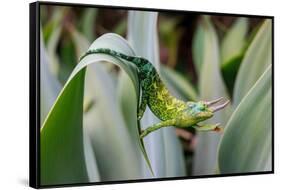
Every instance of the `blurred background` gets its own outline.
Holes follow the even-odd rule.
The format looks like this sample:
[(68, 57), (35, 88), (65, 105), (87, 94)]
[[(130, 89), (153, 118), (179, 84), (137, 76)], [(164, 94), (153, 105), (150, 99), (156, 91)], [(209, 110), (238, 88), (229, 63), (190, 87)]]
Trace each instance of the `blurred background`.
[[(43, 29), (43, 34), (45, 42), (47, 43), (53, 28), (55, 20), (61, 25), (62, 29), (60, 37), (58, 40), (56, 49), (59, 59), (63, 59), (59, 63), (65, 66), (66, 68), (69, 63), (68, 74), (61, 74), (60, 81), (65, 81), (77, 63), (77, 59), (75, 56), (75, 46), (71, 39), (70, 32), (69, 32), (73, 27), (80, 31), (89, 41), (94, 41), (97, 37), (110, 32), (116, 33), (126, 38), (127, 32), (128, 11), (120, 9), (96, 8), (63, 7), (49, 6), (42, 6), (41, 11), (41, 22)], [(159, 34), (159, 43), (161, 64), (167, 65), (167, 66), (176, 70), (192, 82), (196, 84), (198, 80), (196, 75), (192, 52), (192, 41), (197, 25), (200, 20), (201, 15), (187, 12), (165, 12), (159, 12), (157, 25)], [(227, 16), (209, 16), (215, 28), (218, 35), (219, 41), (221, 41), (226, 33), (239, 17)], [(262, 23), (264, 19), (260, 18), (247, 18), (247, 27), (246, 36), (250, 38)]]
[[(60, 91), (79, 62), (79, 58), (87, 49), (91, 43), (101, 36), (108, 33), (115, 33), (127, 39), (138, 55), (137, 39), (132, 43), (132, 37), (143, 39), (140, 35), (152, 35), (156, 42), (150, 42), (157, 50), (149, 49), (160, 54), (147, 57), (160, 63), (152, 62), (161, 74), (162, 79), (175, 96), (186, 101), (211, 100), (222, 96), (231, 100), (232, 105), (227, 109), (211, 120), (211, 122), (221, 122), (223, 126), (230, 125), (228, 120), (244, 96), (271, 63), (271, 36), (268, 42), (258, 42), (257, 36), (267, 19), (259, 17), (243, 17), (223, 15), (203, 15), (195, 13), (166, 11), (152, 12), (132, 11), (109, 8), (94, 8), (41, 5), (40, 9), (41, 29), (41, 57), (46, 58), (40, 63), (46, 65), (41, 67), (41, 120), (42, 124), (55, 101)], [(164, 133), (158, 132), (144, 141), (155, 176), (151, 175), (142, 159), (133, 163), (129, 162), (140, 156), (135, 145), (128, 147), (128, 142), (118, 135), (117, 130), (128, 131), (130, 127), (119, 109), (118, 105), (112, 104), (111, 113), (102, 111), (103, 117), (113, 114), (115, 118), (110, 125), (98, 114), (98, 101), (114, 102), (119, 101), (115, 97), (118, 90), (122, 71), (118, 66), (108, 65), (105, 72), (96, 68), (103, 76), (99, 79), (87, 78), (91, 72), (87, 70), (84, 103), (84, 148), (87, 173), (90, 182), (135, 179), (192, 176), (216, 174), (264, 171), (271, 170), (270, 156), (271, 149), (268, 145), (265, 149), (269, 151), (263, 154), (265, 161), (258, 160), (256, 166), (233, 169), (225, 169), (235, 165), (232, 156), (231, 163), (226, 167), (222, 167), (225, 163), (219, 164), (218, 149), (222, 134), (210, 133), (199, 134), (191, 128), (185, 129), (166, 129)], [(267, 62), (252, 64), (255, 60), (249, 61), (249, 67), (260, 68), (254, 75), (256, 76), (243, 91), (238, 87), (237, 80), (241, 83), (248, 78), (245, 74), (238, 79), (239, 68), (245, 59), (246, 53), (255, 40), (258, 47), (266, 44), (263, 50), (257, 50)], [(91, 95), (86, 89), (99, 84), (104, 86), (94, 90), (102, 92), (101, 88), (110, 88), (106, 96), (98, 95)], [(156, 120), (150, 118), (151, 113), (147, 113), (141, 127), (153, 124)], [(244, 145), (238, 148), (236, 153), (243, 154), (241, 147), (248, 145)], [(118, 145), (109, 139), (118, 138)], [(56, 181), (47, 181), (46, 184), (59, 183)], [(143, 32), (130, 34), (135, 29)], [(241, 160), (243, 160), (250, 154), (249, 150)], [(156, 26), (150, 31), (149, 23)], [(119, 124), (123, 128), (111, 126)], [(266, 138), (266, 142), (270, 141), (270, 135)], [(232, 144), (225, 149), (231, 149)], [(270, 112), (268, 118), (272, 119)], [(268, 31), (263, 35), (269, 35)], [(239, 141), (239, 133), (236, 140)], [(107, 128), (105, 132), (103, 128)]]

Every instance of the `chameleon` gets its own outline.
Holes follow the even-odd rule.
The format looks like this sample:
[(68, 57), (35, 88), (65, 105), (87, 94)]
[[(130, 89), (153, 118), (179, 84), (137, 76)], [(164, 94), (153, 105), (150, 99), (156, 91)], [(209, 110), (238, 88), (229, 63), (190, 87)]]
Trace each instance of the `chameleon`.
[(84, 55), (80, 57), (80, 61), (89, 54), (106, 54), (130, 62), (136, 66), (141, 88), (141, 99), (138, 110), (137, 117), (138, 121), (142, 118), (147, 106), (148, 106), (155, 116), (157, 116), (161, 121), (148, 127), (140, 132), (140, 138), (143, 138), (152, 132), (164, 127), (173, 126), (179, 128), (183, 128), (192, 127), (199, 131), (214, 131), (218, 132), (222, 130), (220, 123), (200, 125), (199, 123), (213, 117), (215, 112), (222, 109), (228, 105), (229, 100), (217, 105), (224, 97), (221, 97), (212, 101), (197, 101), (199, 102), (189, 101), (185, 102), (172, 95), (161, 79), (160, 76), (151, 62), (144, 58), (135, 56), (129, 56), (111, 49), (105, 48), (97, 48), (99, 49), (88, 50)]

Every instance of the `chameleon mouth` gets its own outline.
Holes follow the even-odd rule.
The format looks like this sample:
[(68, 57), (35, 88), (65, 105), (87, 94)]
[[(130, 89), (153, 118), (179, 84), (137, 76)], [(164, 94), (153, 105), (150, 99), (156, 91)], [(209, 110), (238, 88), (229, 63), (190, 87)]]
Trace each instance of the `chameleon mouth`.
[(223, 101), (223, 97), (221, 97), (217, 99), (212, 101), (206, 102), (206, 104), (207, 106), (213, 106), (211, 107), (210, 108), (210, 109), (212, 112), (216, 112), (226, 107), (230, 102), (229, 100), (228, 100), (221, 104), (214, 106), (211, 105), (214, 105), (221, 101), (222, 99)]

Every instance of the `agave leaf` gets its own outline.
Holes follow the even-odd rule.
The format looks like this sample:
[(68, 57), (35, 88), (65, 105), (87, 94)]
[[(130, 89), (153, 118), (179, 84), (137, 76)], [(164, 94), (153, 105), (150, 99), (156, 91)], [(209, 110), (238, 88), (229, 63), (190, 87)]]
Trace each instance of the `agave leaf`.
[(59, 95), (53, 107), (49, 113), (41, 129), (40, 140), (40, 181), (41, 185), (60, 184), (79, 183), (88, 182), (88, 178), (86, 170), (83, 149), (82, 128), (83, 98), (83, 93), (85, 69), (73, 77), (72, 77), (70, 82), (65, 86)]
[(61, 33), (61, 27), (57, 27), (53, 32), (50, 37), (49, 43), (47, 45), (47, 51), (50, 58), (50, 64), (51, 72), (57, 76), (59, 71), (59, 62), (58, 57), (56, 53), (56, 48), (58, 43), (59, 37)]
[(222, 60), (221, 64), (223, 65), (227, 63), (230, 59), (239, 55), (243, 49), (243, 48), (245, 45), (246, 35), (248, 31), (248, 22), (247, 18), (240, 17), (242, 18), (237, 19), (233, 25), (226, 34), (222, 42), (221, 49), (221, 60)]
[(223, 76), (227, 87), (230, 94), (232, 94), (233, 89), (236, 76), (241, 62), (245, 51), (246, 39), (246, 35), (248, 31), (248, 19), (243, 17), (238, 19), (237, 19), (233, 25), (226, 34), (222, 42), (221, 49), (221, 67)]
[[(96, 159), (96, 154), (92, 145), (91, 138), (90, 133), (91, 135), (91, 131), (90, 127), (95, 121), (95, 117), (91, 117), (95, 115), (95, 114), (91, 113), (99, 109), (97, 108), (94, 110), (89, 110), (92, 111), (92, 112), (88, 113), (84, 113), (83, 122), (83, 140), (85, 160), (87, 172), (89, 179), (89, 181), (94, 182), (98, 182), (101, 178)], [(89, 106), (94, 100), (94, 96), (92, 92), (95, 91), (91, 75), (95, 75), (97, 71), (89, 72), (89, 67), (88, 69), (85, 82), (84, 93), (84, 111), (93, 107)], [(76, 49), (77, 60), (87, 49), (90, 45), (89, 41), (76, 30), (75, 28), (71, 28), (70, 33)], [(99, 65), (97, 66), (101, 66), (103, 65)]]
[(222, 174), (233, 173), (255, 172), (262, 171), (272, 171), (272, 148), (272, 93), (272, 69), (270, 64), (266, 70), (244, 97), (236, 108), (228, 122), (225, 132), (219, 147), (218, 158), (219, 169)]
[(71, 28), (71, 30), (70, 31), (73, 42), (74, 42), (76, 51), (77, 59), (83, 55), (90, 45), (89, 39), (88, 41), (81, 33), (79, 33), (75, 28)]
[[(140, 157), (142, 157), (141, 152), (138, 146), (138, 137), (134, 139), (130, 138), (130, 134), (127, 126), (123, 119), (118, 102), (116, 85), (115, 84), (116, 78), (108, 73), (106, 67), (98, 67), (104, 65), (90, 65), (87, 71), (90, 77), (94, 89), (95, 97), (94, 105), (92, 110), (98, 110), (93, 114), (90, 112), (85, 114), (85, 127), (90, 138), (92, 146), (95, 151), (96, 156), (102, 181), (117, 180), (137, 179), (141, 177)], [(128, 127), (134, 127), (136, 136), (137, 134), (137, 121), (133, 125)], [(136, 98), (133, 104), (137, 105)], [(130, 78), (127, 79), (130, 83)], [(136, 110), (134, 110), (135, 114)]]
[(240, 54), (234, 57), (227, 62), (223, 65), (221, 67), (222, 75), (224, 79), (226, 86), (230, 95), (232, 95), (236, 77), (242, 60), (244, 55), (243, 53)]
[(263, 24), (263, 22), (260, 23), (252, 29), (252, 30), (248, 35), (248, 36), (245, 49), (246, 49), (250, 46), (256, 35), (262, 26)]
[(237, 77), (234, 88), (234, 93), (233, 97), (234, 101), (234, 106), (237, 106), (245, 95), (265, 70), (271, 63), (272, 57), (272, 48), (271, 50), (272, 42), (272, 31), (271, 20), (265, 20), (262, 26), (259, 30), (254, 39), (248, 48), (246, 52), (238, 72)]
[[(117, 104), (117, 92), (115, 83), (116, 79), (108, 73), (107, 64), (96, 64), (88, 66), (85, 84), (85, 91), (84, 102), (94, 101), (94, 107), (84, 114), (84, 135), (89, 141), (88, 149), (84, 149), (86, 160), (88, 157), (87, 168), (88, 173), (97, 174), (92, 170), (98, 167), (94, 164), (95, 159), (98, 166), (100, 175), (99, 176), (102, 181), (117, 180), (137, 179), (141, 177), (140, 162), (136, 161), (142, 156), (140, 151), (138, 151), (138, 146), (137, 141), (128, 137), (128, 130), (122, 117), (120, 108)], [(86, 51), (89, 46), (89, 42), (77, 31), (74, 28), (72, 32), (73, 39), (76, 45), (78, 58)], [(135, 129), (137, 129), (137, 122), (135, 121), (130, 128)], [(133, 104), (131, 105), (137, 105), (135, 97)], [(128, 78), (128, 83), (131, 84), (130, 78), (125, 74)], [(96, 181), (93, 175), (91, 182), (92, 181)], [(131, 95), (135, 94), (133, 90)], [(87, 143), (84, 139), (84, 144)], [(122, 137), (120, 140), (120, 134)], [(94, 157), (94, 160), (90, 157)]]
[(81, 31), (89, 41), (93, 41), (96, 37), (94, 32), (94, 28), (96, 25), (96, 19), (98, 11), (98, 9), (94, 8), (87, 8), (83, 13), (81, 23)]
[(58, 77), (62, 84), (65, 84), (69, 76), (77, 63), (77, 61), (75, 53), (75, 47), (73, 42), (70, 38), (69, 36), (65, 37), (61, 37), (65, 40), (61, 40), (60, 45), (64, 48), (60, 48), (59, 61), (59, 66), (60, 66), (59, 70)]
[(43, 35), (45, 35), (46, 43), (46, 47), (50, 61), (50, 69), (53, 75), (54, 74), (56, 76), (58, 75), (59, 69), (59, 61), (58, 57), (56, 53), (56, 49), (61, 35), (62, 30), (62, 26), (61, 24), (63, 16), (66, 10), (67, 9), (55, 9), (52, 17), (48, 23), (43, 29)]
[[(67, 10), (67, 8), (61, 8), (57, 7), (55, 8), (54, 9), (52, 15), (50, 19), (48, 19), (46, 24), (44, 24), (43, 32), (43, 36), (42, 36), (45, 42), (49, 42), (50, 38), (52, 34), (55, 30), (56, 28), (60, 26), (60, 22), (62, 21), (64, 15)], [(44, 11), (46, 14), (46, 7), (42, 6), (41, 7), (41, 13), (40, 11), (41, 17)], [(41, 21), (43, 22), (42, 19)]]
[[(84, 54), (90, 45), (90, 42), (80, 33), (74, 28), (71, 28), (70, 33), (73, 41), (75, 45), (76, 50), (76, 54), (77, 60)], [(93, 93), (95, 90), (92, 84), (92, 81), (90, 80), (93, 80), (89, 74), (88, 73), (86, 77), (88, 78), (90, 78), (85, 81), (84, 100), (84, 110), (86, 110), (90, 108), (93, 103), (94, 99)], [(104, 66), (99, 66), (101, 67), (105, 66), (103, 65)], [(93, 72), (92, 74), (94, 74)]]
[(122, 35), (125, 35), (127, 28), (127, 20), (124, 19), (120, 21), (114, 28), (115, 29), (112, 29), (114, 33), (124, 36)]
[[(130, 11), (128, 18), (128, 40), (132, 46), (135, 50), (137, 55), (143, 57), (147, 58), (151, 63), (153, 63), (156, 68), (159, 68), (158, 47), (154, 47), (158, 44), (155, 43), (158, 42), (157, 36), (155, 35), (157, 18), (157, 13), (149, 12), (148, 13), (137, 11)], [(152, 150), (152, 146), (160, 146), (156, 148), (157, 150), (156, 154), (160, 154), (164, 151), (162, 145), (158, 143), (150, 143), (153, 145), (148, 145), (149, 141), (153, 141), (154, 140), (162, 142), (162, 132), (159, 136), (159, 131), (151, 135), (145, 139), (145, 146), (148, 152), (148, 157), (151, 161), (153, 171), (155, 176), (163, 175), (164, 171), (164, 161), (160, 160), (157, 164), (156, 158), (152, 156), (153, 151)], [(149, 109), (147, 109), (142, 119), (141, 124), (142, 127), (146, 126), (153, 123), (159, 122), (158, 118), (153, 115)], [(149, 171), (145, 165), (143, 165), (143, 172), (145, 177), (152, 177), (152, 175)]]
[(196, 100), (198, 96), (196, 91), (193, 85), (179, 73), (165, 66), (161, 66), (161, 73), (162, 78), (167, 85), (169, 89), (176, 97), (185, 101), (194, 101)]
[[(199, 26), (200, 30), (201, 30), (203, 35), (200, 37), (204, 38), (201, 51), (202, 63), (201, 67), (201, 71), (199, 81), (199, 86), (200, 98), (203, 100), (211, 100), (215, 99), (219, 97), (228, 97), (225, 88), (220, 71), (220, 58), (218, 42), (217, 36), (215, 30), (212, 25), (208, 17), (203, 17), (202, 21)], [(217, 157), (216, 153), (221, 134), (213, 132), (204, 133), (199, 131), (197, 141), (198, 143), (195, 150), (194, 162), (193, 175), (199, 175), (214, 174), (215, 170), (216, 163)], [(227, 117), (226, 108), (219, 112), (214, 115), (214, 117), (208, 120), (207, 123), (220, 123), (224, 125)]]
[[(87, 173), (83, 148), (83, 103), (84, 77), (87, 66), (91, 64), (106, 61), (117, 65), (126, 71), (134, 85), (136, 97), (139, 97), (138, 92), (139, 92), (138, 79), (136, 72), (136, 68), (132, 65), (111, 56), (100, 54), (93, 55), (89, 55), (82, 60), (75, 68), (69, 78), (59, 95), (56, 101), (43, 124), (40, 137), (41, 153), (41, 184), (54, 184), (86, 182), (89, 181)], [(106, 34), (95, 41), (90, 47), (90, 49), (100, 48), (100, 47), (116, 49), (125, 54), (129, 55), (133, 55), (134, 53), (128, 44), (119, 36), (112, 34)], [(146, 156), (145, 150), (139, 139), (135, 139), (138, 143), (149, 165), (149, 161)], [(118, 134), (120, 134), (119, 138), (122, 137), (127, 138), (125, 133), (117, 131)], [(139, 101), (135, 101), (137, 105)], [(137, 134), (139, 132), (135, 129)]]
[[(83, 127), (83, 144), (85, 160), (86, 168), (88, 176), (90, 182), (97, 182), (101, 181), (101, 178), (97, 162), (96, 155), (94, 148), (92, 145), (91, 138), (89, 134), (92, 132), (88, 130), (91, 128), (87, 125), (92, 122), (95, 118), (91, 117), (85, 117), (84, 115), (83, 122), (84, 122)], [(95, 111), (98, 109), (91, 109), (88, 115), (98, 115), (96, 114), (91, 114), (91, 111)], [(84, 86), (87, 87), (87, 85)]]
[(192, 43), (192, 49), (193, 61), (195, 66), (196, 72), (199, 77), (201, 70), (201, 69), (203, 62), (202, 52), (204, 48), (205, 38), (203, 25), (199, 23), (195, 31)]
[[(159, 55), (158, 37), (157, 32), (157, 13), (155, 12), (129, 11), (128, 24), (128, 40), (132, 46), (139, 56), (144, 57), (145, 57), (152, 63), (153, 63), (156, 68), (159, 69), (159, 62), (160, 64)], [(144, 26), (146, 27), (141, 27)]]
[[(183, 157), (182, 149), (179, 147), (181, 146), (176, 136), (173, 128), (165, 128), (157, 131), (151, 134), (144, 139), (145, 146), (148, 152), (148, 156), (151, 161), (152, 166), (154, 173), (156, 177), (179, 176), (185, 175)], [(132, 11), (129, 12), (128, 25), (128, 37), (129, 41), (132, 46), (136, 51), (137, 55), (147, 58), (156, 68), (159, 71), (160, 66), (159, 55), (158, 39), (157, 30), (157, 12), (148, 12)], [(141, 121), (142, 127), (145, 128), (160, 121), (149, 109), (147, 109)], [(151, 177), (151, 173), (147, 169), (147, 167), (144, 167), (143, 173), (145, 177)], [(174, 149), (167, 149), (166, 143), (170, 144)], [(176, 157), (168, 157), (168, 153)]]
[(50, 64), (49, 60), (42, 37), (42, 33), (41, 32), (40, 45), (40, 82), (41, 80), (40, 89), (40, 123), (42, 124), (45, 118), (52, 106), (58, 95), (61, 88), (61, 86), (59, 82), (50, 70)]
[(178, 23), (179, 23), (177, 19), (172, 19), (164, 18), (159, 26), (159, 32), (160, 38), (164, 41), (162, 41), (168, 49), (168, 59), (166, 63), (168, 66), (172, 68), (176, 66), (177, 62), (177, 55), (179, 46), (179, 42), (182, 34), (183, 33), (181, 29), (177, 28)]

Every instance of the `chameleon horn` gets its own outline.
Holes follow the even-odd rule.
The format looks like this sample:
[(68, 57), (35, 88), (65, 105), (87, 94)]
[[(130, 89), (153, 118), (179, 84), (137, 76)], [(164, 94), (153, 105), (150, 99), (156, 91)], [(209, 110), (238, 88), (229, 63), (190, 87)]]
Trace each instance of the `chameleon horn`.
[(230, 101), (228, 100), (223, 104), (219, 105), (215, 107), (209, 108), (214, 112), (215, 112), (222, 109), (228, 105)]
[(206, 102), (207, 107), (208, 106), (212, 106), (211, 105), (215, 104), (223, 99), (223, 97), (221, 97), (212, 101)]

